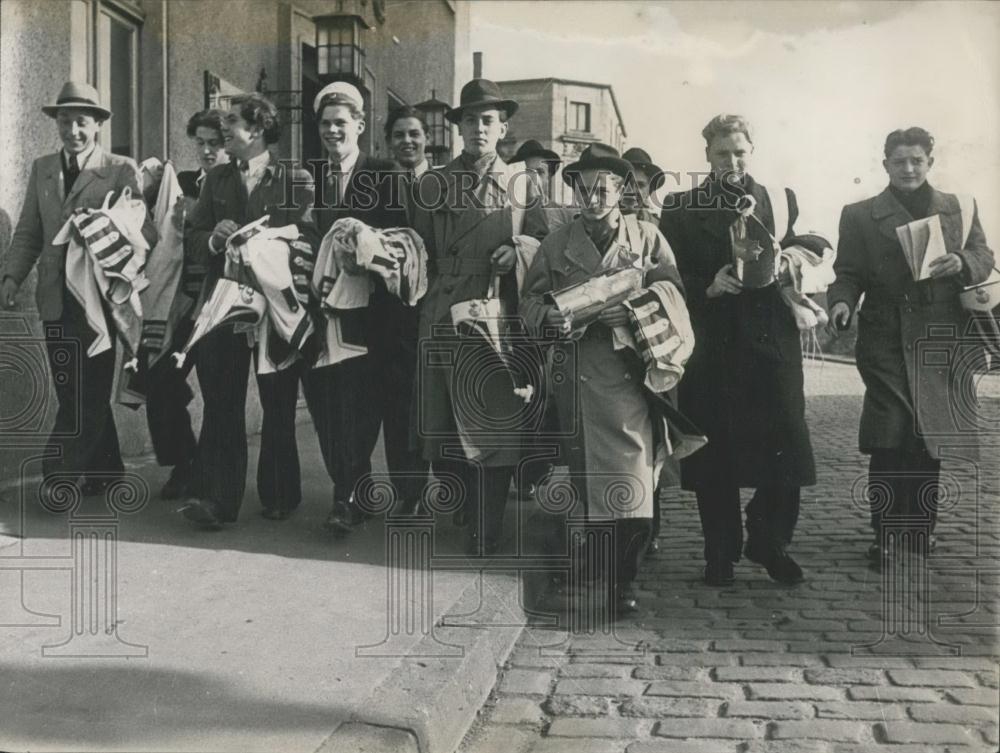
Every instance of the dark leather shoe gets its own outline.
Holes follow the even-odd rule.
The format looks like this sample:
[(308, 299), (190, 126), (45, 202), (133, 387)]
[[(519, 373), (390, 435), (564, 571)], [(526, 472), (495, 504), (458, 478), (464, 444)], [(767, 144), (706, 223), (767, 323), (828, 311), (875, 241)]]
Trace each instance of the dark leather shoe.
[(338, 534), (347, 534), (353, 531), (357, 526), (359, 521), (354, 509), (354, 506), (343, 500), (336, 500), (331, 511), (323, 525), (325, 529)]
[(726, 587), (734, 584), (735, 580), (734, 568), (732, 562), (724, 561), (725, 562), (707, 563), (704, 570), (704, 581), (706, 585), (716, 587)]
[(281, 509), (275, 508), (264, 508), (261, 512), (262, 517), (268, 520), (277, 521), (284, 521), (291, 517), (294, 510)]
[(782, 546), (763, 547), (752, 539), (747, 542), (743, 553), (749, 560), (765, 567), (768, 574), (771, 579), (784, 585), (794, 585), (805, 581), (804, 575), (800, 567)]
[(191, 490), (191, 463), (182, 463), (174, 466), (168, 479), (164, 484), (160, 491), (160, 498), (164, 500), (173, 500), (180, 499), (188, 495)]
[(221, 511), (215, 503), (210, 500), (193, 499), (179, 510), (185, 518), (207, 530), (221, 530), (223, 526), (223, 517)]

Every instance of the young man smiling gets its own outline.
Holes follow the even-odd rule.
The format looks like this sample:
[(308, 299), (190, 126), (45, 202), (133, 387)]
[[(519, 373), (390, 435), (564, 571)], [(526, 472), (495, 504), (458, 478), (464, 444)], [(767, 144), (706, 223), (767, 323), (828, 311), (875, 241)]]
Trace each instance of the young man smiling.
[[(185, 236), (185, 254), (206, 267), (205, 291), (209, 291), (223, 273), (227, 238), (242, 226), (269, 214), (271, 227), (295, 224), (314, 251), (318, 241), (312, 214), (314, 195), (312, 179), (306, 171), (286, 168), (268, 150), (280, 138), (281, 126), (275, 105), (259, 95), (234, 97), (221, 125), (225, 148), (232, 161), (209, 170)], [(212, 530), (237, 519), (244, 492), (247, 461), (245, 406), (251, 349), (245, 334), (233, 332), (233, 325), (222, 326), (205, 336), (196, 349), (196, 367), (205, 405), (194, 482), (200, 496), (182, 509), (186, 518)], [(263, 415), (257, 484), (265, 518), (283, 520), (295, 510), (301, 499), (300, 471), (295, 438), (295, 417), (301, 361), (285, 370), (257, 376)]]
[[(94, 335), (87, 322), (87, 313), (67, 288), (65, 279), (66, 245), (52, 246), (52, 240), (74, 212), (101, 207), (109, 191), (116, 199), (127, 187), (135, 197), (141, 197), (139, 172), (134, 160), (106, 152), (97, 141), (101, 126), (113, 113), (101, 104), (97, 90), (85, 83), (67, 82), (55, 102), (41, 109), (55, 121), (62, 146), (59, 152), (38, 158), (33, 164), (22, 210), (0, 276), (0, 306), (13, 309), (18, 289), (37, 263), (36, 303), (40, 318), (45, 322), (47, 348), (58, 408), (49, 443), (61, 452), (47, 456), (42, 468), (45, 478), (66, 474), (79, 480), (83, 494), (100, 494), (123, 468), (117, 434), (110, 403), (115, 364), (115, 346), (91, 357), (85, 355)], [(156, 243), (156, 231), (148, 217), (142, 231), (151, 248)], [(53, 493), (45, 482), (39, 491), (43, 501)], [(106, 306), (103, 312), (110, 332), (115, 332)], [(70, 350), (60, 345), (67, 341), (75, 343)]]
[(411, 178), (419, 177), (430, 169), (426, 156), (426, 149), (428, 138), (428, 126), (422, 113), (414, 107), (402, 106), (391, 111), (386, 121), (385, 137), (396, 161)]

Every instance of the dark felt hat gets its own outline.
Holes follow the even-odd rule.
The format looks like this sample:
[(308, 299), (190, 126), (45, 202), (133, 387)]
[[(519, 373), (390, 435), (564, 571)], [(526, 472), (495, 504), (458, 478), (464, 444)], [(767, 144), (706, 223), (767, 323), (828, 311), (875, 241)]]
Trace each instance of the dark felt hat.
[(622, 153), (622, 158), (626, 160), (649, 177), (650, 183), (650, 190), (655, 190), (664, 183), (665, 177), (662, 169), (653, 163), (650, 155), (644, 150), (638, 147), (633, 147)]
[(505, 98), (497, 84), (489, 80), (480, 78), (472, 80), (461, 89), (459, 106), (448, 109), (446, 116), (449, 121), (455, 124), (459, 123), (465, 111), (472, 109), (494, 108), (505, 112), (508, 118), (518, 110), (518, 103), (513, 100)]
[(586, 170), (604, 170), (609, 171), (625, 179), (632, 170), (631, 164), (620, 156), (618, 151), (612, 147), (601, 143), (596, 143), (587, 147), (582, 153), (577, 161), (565, 167), (563, 171), (563, 178), (566, 183), (572, 185), (575, 176)]
[(558, 154), (554, 151), (544, 148), (537, 140), (529, 139), (522, 143), (516, 152), (509, 161), (509, 164), (525, 161), (530, 158), (541, 158), (547, 162), (550, 175), (554, 174), (562, 161)]
[(93, 113), (102, 120), (110, 118), (112, 114), (110, 110), (101, 105), (99, 92), (92, 86), (86, 83), (71, 81), (64, 84), (55, 102), (41, 108), (44, 113), (52, 118), (56, 117), (60, 109), (71, 108), (88, 111)]

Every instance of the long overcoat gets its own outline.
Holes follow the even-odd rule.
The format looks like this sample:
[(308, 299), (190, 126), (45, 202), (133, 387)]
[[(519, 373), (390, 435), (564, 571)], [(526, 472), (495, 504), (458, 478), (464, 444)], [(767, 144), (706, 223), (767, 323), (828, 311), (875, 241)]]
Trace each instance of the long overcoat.
[[(680, 410), (704, 431), (710, 444), (681, 461), (681, 484), (690, 491), (724, 480), (742, 487), (814, 485), (815, 467), (805, 412), (800, 335), (791, 312), (780, 296), (777, 285), (709, 299), (705, 293), (719, 269), (733, 261), (730, 228), (739, 215), (732, 207), (733, 196), (712, 178), (686, 193), (671, 195), (661, 213), (660, 228), (674, 252), (685, 289), (696, 342), (678, 390)], [(793, 226), (799, 212), (793, 191), (786, 189), (788, 226), (776, 229), (769, 190), (748, 176), (745, 191), (756, 199), (755, 215), (779, 242), (794, 234)]]
[(965, 220), (969, 228), (965, 240), (960, 202), (956, 196), (932, 189), (928, 215), (939, 214), (946, 250), (960, 254), (965, 265), (961, 275), (915, 282), (895, 230), (914, 219), (887, 187), (880, 195), (845, 207), (841, 215), (835, 281), (828, 293), (829, 305), (844, 301), (853, 312), (863, 294), (864, 300), (858, 313), (857, 366), (866, 387), (859, 432), (859, 450), (868, 453), (877, 449), (914, 449), (915, 438), (922, 438), (930, 455), (939, 458), (942, 444), (967, 444), (977, 431), (977, 404), (973, 382), (974, 372), (981, 360), (981, 347), (968, 333), (969, 316), (959, 304), (960, 287), (985, 281), (994, 263), (994, 254), (987, 244), (976, 209)]
[[(644, 376), (639, 358), (631, 349), (614, 350), (611, 330), (595, 321), (578, 340), (558, 339), (551, 343), (552, 354), (548, 360), (564, 461), (569, 467), (571, 480), (590, 518), (651, 518), (658, 472), (664, 460), (666, 426), (642, 384)], [(531, 334), (544, 339), (544, 319), (548, 306), (543, 295), (586, 280), (602, 268), (602, 256), (585, 231), (581, 217), (553, 231), (541, 245), (526, 279), (520, 311)], [(654, 225), (623, 217), (618, 242), (626, 242), (638, 265), (645, 270), (642, 286), (666, 279), (684, 290), (672, 252)]]
[[(412, 227), (423, 237), (429, 257), (429, 289), (421, 303), (414, 412), (411, 428), (426, 460), (475, 455), (476, 461), (488, 466), (514, 465), (520, 457), (525, 426), (511, 410), (512, 378), (481, 344), (456, 333), (451, 320), (452, 304), (486, 297), (494, 273), (490, 256), (501, 246), (513, 242), (512, 182), (518, 171), (498, 158), (482, 178), (467, 170), (459, 156), (446, 166), (426, 172), (414, 183), (410, 212)], [(534, 203), (523, 211), (522, 233), (538, 237), (546, 232), (541, 207)], [(460, 439), (455, 412), (460, 412), (465, 442)], [(503, 282), (507, 286), (514, 284), (514, 273), (510, 271)]]

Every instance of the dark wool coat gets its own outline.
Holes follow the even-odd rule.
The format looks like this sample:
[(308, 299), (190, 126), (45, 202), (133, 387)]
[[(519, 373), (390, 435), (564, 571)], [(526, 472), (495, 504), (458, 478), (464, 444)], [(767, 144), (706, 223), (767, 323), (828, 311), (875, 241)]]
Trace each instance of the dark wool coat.
[(966, 335), (970, 317), (959, 304), (960, 287), (985, 281), (994, 263), (994, 254), (988, 246), (976, 210), (966, 220), (972, 226), (963, 244), (961, 207), (956, 196), (933, 190), (927, 216), (939, 214), (947, 251), (958, 253), (965, 262), (962, 275), (914, 282), (895, 229), (914, 219), (887, 188), (878, 196), (844, 207), (841, 217), (835, 282), (828, 292), (829, 305), (844, 301), (853, 312), (863, 294), (856, 348), (856, 364), (866, 386), (858, 443), (863, 453), (878, 449), (917, 449), (921, 437), (931, 455), (939, 459), (942, 443), (958, 444), (975, 435), (977, 404), (972, 372), (981, 361), (981, 347)]
[[(673, 250), (684, 285), (696, 342), (678, 391), (680, 410), (706, 433), (710, 444), (681, 461), (682, 487), (692, 491), (723, 480), (745, 487), (814, 485), (815, 469), (809, 432), (805, 421), (801, 343), (793, 314), (781, 298), (776, 285), (710, 299), (705, 293), (719, 269), (733, 261), (729, 228), (738, 216), (727, 191), (711, 178), (690, 191), (670, 196), (661, 214), (660, 229)], [(769, 191), (748, 177), (745, 190), (757, 200), (754, 213), (779, 241), (794, 235), (793, 225), (799, 213), (793, 192), (787, 189), (788, 225), (775, 230)]]

